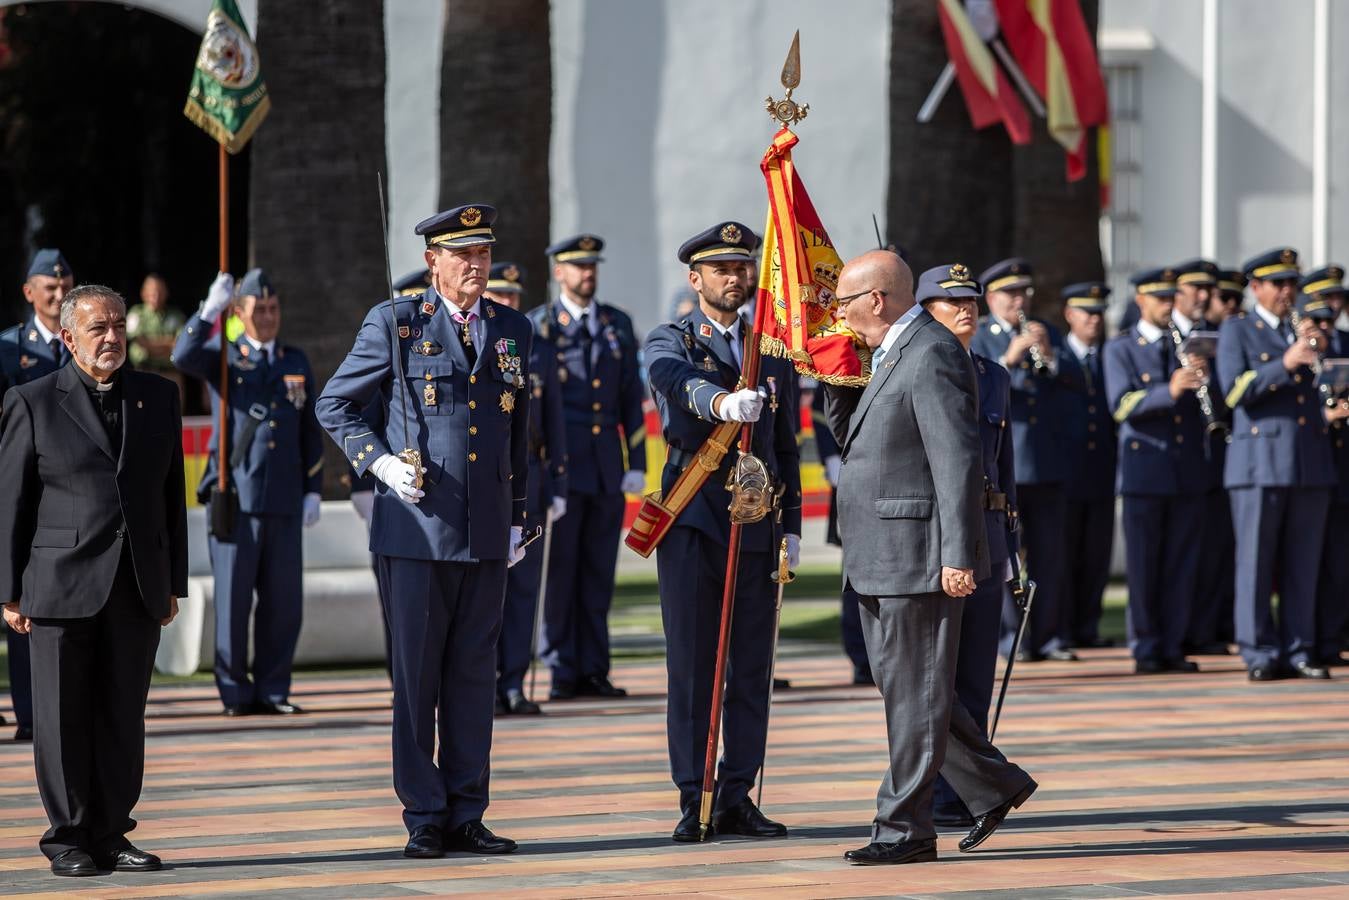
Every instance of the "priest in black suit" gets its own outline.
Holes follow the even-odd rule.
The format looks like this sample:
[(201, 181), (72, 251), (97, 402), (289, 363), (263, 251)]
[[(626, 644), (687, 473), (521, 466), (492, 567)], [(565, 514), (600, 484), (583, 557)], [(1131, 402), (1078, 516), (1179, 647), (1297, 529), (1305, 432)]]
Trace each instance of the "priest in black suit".
[(36, 765), (39, 790), (51, 825), (39, 843), (56, 875), (94, 875), (101, 871), (158, 869), (159, 859), (132, 846), (125, 835), (136, 826), (130, 814), (140, 795), (144, 762), (144, 713), (161, 626), (169, 624), (187, 587), (187, 539), (179, 393), (173, 382), (126, 368), (125, 301), (110, 288), (88, 284), (66, 294), (61, 306), (61, 337), (75, 363), (7, 392), (0, 422), (0, 593), (6, 625), (31, 637)]

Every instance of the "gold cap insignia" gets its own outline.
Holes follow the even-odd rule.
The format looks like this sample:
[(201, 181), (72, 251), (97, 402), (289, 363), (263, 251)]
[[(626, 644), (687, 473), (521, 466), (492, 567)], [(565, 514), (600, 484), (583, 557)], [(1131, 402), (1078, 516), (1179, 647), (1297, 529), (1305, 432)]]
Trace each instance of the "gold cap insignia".
[(951, 266), (949, 270), (949, 278), (956, 280), (968, 280), (968, 269), (962, 264), (957, 263)]
[(586, 251), (592, 251), (597, 247), (597, 243), (596, 239), (588, 235), (581, 238), (578, 242), (579, 249)]
[(1174, 272), (1170, 269), (1165, 269), (1162, 274), (1162, 280), (1166, 281), (1170, 281), (1175, 280), (1175, 276)]
[(502, 274), (504, 279), (510, 282), (518, 282), (520, 277), (520, 272), (518, 267), (512, 265), (503, 270)]
[(1285, 248), (1280, 255), (1280, 261), (1286, 264), (1290, 264), (1296, 261), (1296, 252), (1290, 248)]
[(60, 262), (56, 262), (53, 267), (53, 270), (55, 277), (60, 278), (64, 276), (65, 272), (63, 267)]
[(1089, 290), (1089, 296), (1094, 297), (1101, 297), (1101, 288), (1097, 285), (1093, 285)]
[(1013, 263), (1010, 268), (1011, 274), (1020, 274), (1021, 270), (1021, 267), (1019, 263)]
[(461, 212), (459, 217), (461, 224), (467, 227), (472, 227), (476, 225), (481, 221), (482, 215), (480, 210), (475, 207), (470, 207)]
[(727, 224), (720, 229), (719, 235), (722, 240), (729, 244), (736, 244), (740, 243), (742, 235), (741, 229), (737, 226), (733, 224)]

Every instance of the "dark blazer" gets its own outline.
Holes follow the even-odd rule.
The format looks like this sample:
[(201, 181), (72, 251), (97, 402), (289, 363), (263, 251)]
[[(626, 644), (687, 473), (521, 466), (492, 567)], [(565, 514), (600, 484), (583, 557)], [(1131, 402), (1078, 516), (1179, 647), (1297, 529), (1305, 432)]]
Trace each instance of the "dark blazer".
[(19, 600), (25, 616), (76, 619), (95, 615), (107, 601), (117, 573), (124, 539), (129, 541), (137, 582), (147, 611), (155, 620), (168, 616), (170, 595), (182, 597), (187, 593), (187, 535), (179, 395), (176, 385), (158, 376), (125, 368), (121, 371), (123, 446), (114, 448), (74, 366), (67, 366), (54, 373), (8, 391), (0, 423), (0, 518), (0, 590), (5, 601)]

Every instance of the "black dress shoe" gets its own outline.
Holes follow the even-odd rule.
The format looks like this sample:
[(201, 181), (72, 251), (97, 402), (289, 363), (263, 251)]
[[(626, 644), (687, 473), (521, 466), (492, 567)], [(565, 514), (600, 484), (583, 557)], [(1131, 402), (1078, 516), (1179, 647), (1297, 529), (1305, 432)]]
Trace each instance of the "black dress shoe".
[(1267, 682), (1277, 680), (1279, 677), (1277, 670), (1270, 664), (1252, 666), (1248, 671), (1248, 680), (1254, 682)]
[(50, 867), (52, 874), (60, 876), (77, 877), (94, 876), (99, 874), (98, 868), (93, 858), (83, 850), (71, 849), (60, 854), (51, 860)]
[(932, 839), (925, 840), (896, 842), (873, 842), (862, 848), (846, 851), (843, 858), (856, 865), (882, 865), (916, 863), (933, 861), (937, 860), (936, 842)]
[(276, 715), (285, 716), (303, 714), (304, 710), (296, 705), (284, 700), (275, 702), (263, 700), (255, 703), (255, 712), (262, 715)]
[(31, 725), (19, 725), (16, 729), (13, 740), (16, 742), (31, 742), (33, 739), (33, 729)]
[(514, 852), (518, 846), (514, 840), (497, 836), (479, 820), (474, 820), (465, 823), (449, 833), (446, 838), (446, 845), (448, 849), (480, 854), (505, 854)]
[(516, 690), (512, 690), (507, 693), (505, 704), (509, 713), (517, 715), (539, 715), (543, 713), (540, 706), (524, 696), (523, 692)]
[[(672, 841), (682, 843), (696, 843), (703, 839), (697, 811), (691, 811), (684, 814), (672, 834)], [(708, 827), (707, 837), (711, 837), (714, 832), (713, 826)]]
[(1152, 658), (1144, 658), (1135, 661), (1135, 674), (1155, 674), (1162, 673), (1167, 671), (1167, 667), (1163, 661)]
[(444, 842), (441, 831), (436, 825), (419, 825), (412, 830), (403, 852), (404, 857), (428, 859), (444, 857), (445, 851)]
[(1035, 651), (1027, 650), (1023, 650), (1018, 651), (1015, 658), (1017, 662), (1029, 663), (1042, 661), (1047, 657)]
[(98, 867), (103, 870), (130, 872), (157, 871), (162, 868), (162, 862), (158, 856), (139, 849), (133, 846), (129, 846), (120, 850), (99, 856), (97, 860)]
[(858, 686), (875, 686), (875, 681), (870, 668), (862, 668), (854, 667), (852, 684)]
[(253, 704), (240, 704), (236, 705), (226, 704), (223, 708), (223, 715), (227, 717), (242, 717), (254, 714), (254, 708)]
[(774, 691), (787, 690), (791, 688), (791, 683), (788, 679), (780, 678), (774, 678), (772, 687)]
[(550, 700), (569, 700), (574, 698), (577, 694), (577, 690), (574, 683), (568, 682), (554, 681), (551, 687), (549, 696)]
[(1327, 668), (1304, 661), (1300, 661), (1291, 665), (1291, 671), (1294, 676), (1300, 678), (1318, 680), (1325, 680), (1330, 678), (1330, 674)]
[(1012, 809), (1019, 808), (1034, 792), (1039, 785), (1032, 781), (1013, 797), (986, 813), (976, 818), (974, 826), (966, 837), (959, 842), (958, 849), (962, 852), (968, 852), (976, 848), (995, 832)]
[(1044, 659), (1052, 661), (1078, 661), (1079, 657), (1071, 651), (1066, 649), (1058, 648), (1044, 653)]
[(1171, 672), (1188, 673), (1195, 673), (1200, 670), (1198, 664), (1192, 661), (1182, 658), (1166, 659), (1162, 663), (1166, 670)]
[(576, 686), (576, 694), (580, 695), (616, 698), (627, 696), (627, 691), (612, 684), (607, 677), (600, 675), (591, 675), (583, 678)]
[(788, 828), (781, 824), (768, 819), (754, 804), (749, 798), (745, 798), (735, 806), (723, 811), (714, 817), (715, 830), (720, 834), (734, 834), (743, 836), (764, 838), (773, 837), (786, 837)]

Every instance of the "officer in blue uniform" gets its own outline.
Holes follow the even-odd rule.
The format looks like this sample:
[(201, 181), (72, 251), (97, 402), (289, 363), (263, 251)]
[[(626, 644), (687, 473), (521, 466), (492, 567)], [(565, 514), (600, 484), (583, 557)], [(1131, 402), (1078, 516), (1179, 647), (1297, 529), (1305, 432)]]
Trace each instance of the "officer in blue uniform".
[[(1220, 331), (1218, 373), (1229, 406), (1233, 409), (1233, 440), (1228, 449), (1224, 478), (1229, 491), (1236, 537), (1236, 638), (1251, 681), (1269, 681), (1286, 674), (1315, 679), (1329, 678), (1328, 670), (1315, 663), (1315, 594), (1327, 512), (1336, 478), (1328, 433), (1312, 369), (1320, 355), (1310, 333), (1297, 334), (1290, 320), (1299, 272), (1297, 251), (1279, 247), (1250, 259), (1243, 266), (1257, 304), (1251, 313), (1225, 321)], [(1280, 602), (1277, 629), (1269, 598), (1278, 574)], [(1301, 326), (1316, 329), (1308, 320)]]
[[(215, 639), (215, 679), (227, 717), (259, 713), (287, 715), (303, 712), (289, 701), (292, 662), (302, 620), (302, 527), (312, 527), (319, 520), (322, 483), (322, 434), (314, 414), (315, 384), (308, 360), (299, 348), (276, 341), (282, 317), (279, 298), (264, 270), (255, 268), (245, 274), (235, 295), (233, 280), (226, 272), (216, 278), (199, 312), (188, 321), (175, 344), (172, 361), (182, 372), (204, 380), (211, 390), (213, 423), (219, 420), (220, 336), (210, 335), (215, 322), (231, 303), (245, 330), (228, 348), (229, 407), (228, 480), (237, 492), (240, 513), (229, 541), (210, 536), (210, 553), (214, 579)], [(219, 434), (214, 429), (209, 444), (210, 456), (198, 489), (198, 499), (205, 503), (217, 476)], [(253, 660), (250, 668), (248, 657), (250, 613), (253, 619)]]
[[(745, 341), (752, 324), (740, 314), (752, 289), (745, 264), (759, 240), (744, 224), (726, 220), (689, 239), (679, 248), (678, 259), (689, 267), (689, 283), (699, 295), (699, 308), (678, 322), (657, 327), (646, 340), (646, 363), (669, 454), (660, 481), (666, 495), (717, 425), (725, 421), (754, 422), (752, 450), (782, 489), (780, 526), (773, 514), (743, 528), (732, 625), (722, 725), (723, 745), (712, 824), (717, 832), (758, 837), (785, 836), (785, 827), (764, 817), (748, 796), (765, 757), (776, 586), (771, 579), (778, 559), (779, 540), (787, 540), (789, 568), (798, 564), (801, 517), (799, 457), (793, 424), (795, 371), (787, 361), (763, 356), (758, 386), (740, 387)], [(698, 818), (730, 528), (727, 480), (736, 455), (730, 452), (677, 518), (656, 551), (667, 656), (667, 738), (673, 779), (679, 790), (682, 817), (672, 836), (676, 842), (698, 841)]]
[[(1067, 464), (1063, 418), (1062, 340), (1057, 330), (1040, 321), (1027, 318), (1033, 291), (1032, 268), (1025, 259), (1011, 257), (986, 269), (979, 278), (985, 289), (989, 315), (982, 319), (972, 343), (973, 351), (1002, 365), (1011, 375), (1011, 426), (1015, 446), (1016, 484), (1028, 576), (1037, 581), (1038, 588), (1019, 660), (1076, 660), (1060, 631), (1064, 573), (1065, 498), (1063, 484)], [(1004, 594), (1002, 652), (1009, 653), (1021, 615), (1007, 594)]]
[(1123, 499), (1123, 521), (1127, 558), (1129, 641), (1138, 674), (1198, 671), (1198, 665), (1184, 658), (1184, 643), (1198, 570), (1204, 523), (1204, 498), (1208, 485), (1208, 467), (1205, 450), (1205, 426), (1196, 392), (1207, 379), (1207, 361), (1186, 355), (1183, 365), (1171, 319), (1177, 285), (1172, 268), (1139, 271), (1132, 278), (1140, 318), (1133, 328), (1109, 342), (1105, 352), (1105, 383), (1109, 406), (1119, 427), (1118, 491)]
[[(1349, 529), (1349, 445), (1349, 397), (1323, 392), (1336, 476), (1325, 529), (1316, 604), (1317, 662), (1324, 667), (1344, 666), (1349, 663), (1341, 654), (1346, 642), (1346, 628), (1349, 624), (1349, 553), (1344, 552), (1344, 536)], [(1302, 318), (1314, 322), (1323, 336), (1326, 358), (1342, 358), (1349, 354), (1349, 336), (1335, 328), (1335, 321), (1345, 301), (1344, 269), (1336, 264), (1309, 271), (1301, 280), (1297, 305)]]
[[(567, 466), (564, 423), (554, 348), (549, 340), (535, 335), (530, 357), (529, 378), (531, 396), (528, 443), (528, 519), (556, 530), (558, 521), (566, 514)], [(538, 715), (541, 707), (524, 694), (524, 677), (530, 666), (536, 636), (538, 596), (543, 563), (541, 551), (527, 555), (524, 560), (509, 569), (501, 633), (498, 643), (497, 714)], [(494, 262), (484, 297), (518, 311), (523, 298), (524, 268), (513, 262)]]
[[(487, 805), (497, 653), (508, 567), (524, 557), (532, 328), (521, 313), (482, 297), (489, 279), (496, 209), (484, 203), (451, 208), (418, 224), (432, 283), (423, 293), (380, 303), (367, 314), (350, 352), (327, 385), (316, 409), (320, 420), (358, 474), (371, 472), (378, 480), (370, 539), (388, 600), (393, 644), (393, 777), (409, 836), (404, 856), (435, 859), (450, 850), (484, 853), (512, 853), (516, 842), (494, 835), (481, 821)], [(364, 412), (372, 401), (378, 401), (382, 415), (374, 422)]]
[(1065, 577), (1061, 633), (1075, 647), (1109, 647), (1114, 643), (1099, 633), (1103, 596), (1109, 577), (1115, 520), (1116, 426), (1106, 399), (1103, 356), (1104, 320), (1110, 288), (1102, 282), (1089, 281), (1069, 285), (1063, 289), (1064, 315), (1069, 327), (1060, 361), (1064, 384), (1065, 439), (1068, 470), (1064, 485), (1066, 510), (1064, 539)]
[(1209, 327), (1215, 330), (1219, 328), (1224, 321), (1239, 314), (1244, 300), (1247, 280), (1243, 272), (1236, 270), (1224, 270), (1219, 270), (1215, 299), (1211, 303), (1208, 316)]
[[(978, 583), (963, 605), (955, 679), (956, 696), (980, 728), (987, 732), (997, 661), (1004, 587), (1010, 576), (1009, 557), (1018, 550), (1014, 524), (1016, 519), (1015, 450), (1008, 429), (1010, 405), (1010, 376), (1000, 364), (971, 352), (977, 377), (986, 534), (990, 555), (990, 575)], [(932, 316), (947, 327), (969, 351), (978, 326), (978, 299), (984, 292), (963, 265), (945, 265), (926, 270), (919, 278), (914, 297)], [(934, 822), (941, 827), (971, 827), (975, 823), (967, 808), (944, 778), (939, 777), (934, 792)]]
[[(69, 362), (70, 355), (60, 338), (60, 306), (66, 292), (74, 288), (73, 270), (59, 249), (49, 248), (37, 251), (31, 261), (22, 290), (26, 301), (33, 307), (32, 312), (26, 320), (0, 332), (0, 409), (6, 389), (24, 384), (55, 371)], [(29, 638), (6, 627), (7, 657), (11, 697), (16, 719), (15, 741), (31, 741), (33, 723), (29, 647)]]
[(638, 344), (628, 314), (595, 298), (603, 240), (588, 233), (558, 241), (546, 249), (559, 287), (559, 298), (530, 312), (536, 333), (553, 344), (566, 426), (568, 463), (567, 526), (554, 532), (544, 613), (543, 654), (552, 671), (551, 699), (569, 699), (578, 695), (618, 697), (627, 693), (609, 682), (610, 658), (608, 623), (626, 495), (644, 491), (646, 462), (643, 392), (638, 364)]

